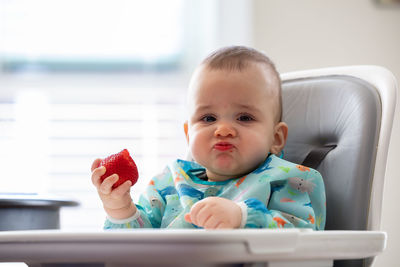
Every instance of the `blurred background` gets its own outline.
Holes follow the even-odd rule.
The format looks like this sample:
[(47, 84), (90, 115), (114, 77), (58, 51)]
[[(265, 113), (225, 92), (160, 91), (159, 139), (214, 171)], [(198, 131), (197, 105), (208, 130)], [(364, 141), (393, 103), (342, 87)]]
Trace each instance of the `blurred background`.
[[(0, 0), (0, 193), (56, 195), (77, 200), (82, 204), (78, 207), (61, 209), (61, 229), (101, 229), (105, 218), (101, 203), (90, 180), (90, 168), (92, 161), (127, 148), (138, 165), (140, 177), (132, 192), (135, 200), (151, 178), (173, 159), (185, 157), (186, 147), (182, 124), (185, 120), (185, 93), (192, 72), (201, 59), (216, 48), (227, 45), (248, 45), (263, 51), (273, 59), (280, 73), (323, 67), (364, 64), (380, 65), (389, 68), (400, 81), (400, 1), (380, 0), (217, 0), (149, 0), (145, 1), (123, 0)], [(376, 266), (396, 266), (396, 253), (400, 248), (400, 231), (396, 224), (400, 219), (397, 206), (400, 183), (399, 175), (395, 168), (399, 161), (400, 138), (399, 109), (397, 109), (389, 152), (384, 201), (382, 229), (388, 232), (388, 246), (384, 254), (378, 257)]]

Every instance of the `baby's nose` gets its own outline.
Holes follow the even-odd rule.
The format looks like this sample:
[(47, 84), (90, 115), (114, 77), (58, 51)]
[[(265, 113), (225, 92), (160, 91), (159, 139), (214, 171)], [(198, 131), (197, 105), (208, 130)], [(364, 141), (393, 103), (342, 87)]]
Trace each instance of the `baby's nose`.
[(230, 123), (224, 122), (219, 122), (215, 131), (215, 136), (220, 137), (226, 137), (230, 136), (233, 137), (237, 135), (236, 129)]

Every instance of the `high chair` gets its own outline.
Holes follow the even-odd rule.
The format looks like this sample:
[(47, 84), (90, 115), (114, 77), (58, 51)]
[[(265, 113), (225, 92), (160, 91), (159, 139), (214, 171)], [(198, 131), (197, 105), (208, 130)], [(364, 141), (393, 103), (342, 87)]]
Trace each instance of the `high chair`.
[(59, 230), (0, 232), (0, 262), (14, 261), (27, 262), (29, 266), (75, 266), (120, 266), (219, 266), (232, 265), (281, 267), (290, 266), (371, 266), (375, 256), (383, 252), (386, 244), (386, 233), (380, 230), (382, 199), (387, 157), (395, 106), (397, 85), (394, 77), (387, 69), (376, 66), (350, 66), (303, 71), (283, 74), (283, 119), (289, 126), (288, 142), (284, 150), (284, 158), (295, 163), (310, 165), (320, 171), (324, 179), (327, 198), (327, 222), (325, 231), (316, 231), (301, 229), (252, 229), (207, 231), (203, 230), (164, 230), (144, 229), (124, 231), (67, 231)]

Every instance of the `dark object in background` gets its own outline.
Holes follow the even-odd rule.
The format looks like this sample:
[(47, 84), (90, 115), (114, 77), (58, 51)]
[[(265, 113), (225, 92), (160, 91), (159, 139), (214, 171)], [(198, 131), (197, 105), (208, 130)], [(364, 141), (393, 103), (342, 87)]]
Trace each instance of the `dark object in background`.
[(55, 197), (36, 194), (0, 194), (0, 231), (21, 230), (55, 229), (60, 229), (60, 208), (68, 206), (77, 206), (80, 204), (76, 201)]

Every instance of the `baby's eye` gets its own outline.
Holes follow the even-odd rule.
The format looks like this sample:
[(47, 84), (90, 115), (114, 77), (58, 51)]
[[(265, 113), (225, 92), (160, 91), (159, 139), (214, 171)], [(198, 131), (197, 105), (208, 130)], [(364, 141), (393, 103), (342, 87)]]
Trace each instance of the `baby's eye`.
[(248, 115), (240, 115), (238, 119), (240, 121), (247, 122), (255, 120), (250, 116)]
[(212, 122), (216, 121), (216, 118), (214, 116), (208, 115), (206, 116), (204, 116), (201, 120), (205, 122)]

